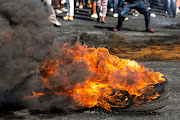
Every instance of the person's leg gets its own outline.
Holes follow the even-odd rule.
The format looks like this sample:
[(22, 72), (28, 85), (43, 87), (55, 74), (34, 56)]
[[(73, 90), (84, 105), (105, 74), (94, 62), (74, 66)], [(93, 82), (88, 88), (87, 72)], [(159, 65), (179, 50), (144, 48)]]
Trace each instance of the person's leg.
[(113, 4), (114, 0), (110, 0), (110, 10), (112, 13), (113, 9)]
[(100, 22), (100, 10), (101, 4), (101, 0), (97, 0), (96, 3), (96, 10), (98, 18), (97, 16), (97, 22)]
[(63, 17), (64, 20), (68, 20), (70, 15), (70, 0), (66, 0), (67, 8), (68, 9), (67, 13), (65, 17)]
[(93, 11), (92, 15), (96, 13), (96, 0), (94, 0), (93, 3), (92, 7)]
[(173, 17), (176, 17), (176, 4), (177, 0), (172, 0), (172, 5)]
[(69, 0), (70, 11), (69, 14), (69, 20), (73, 20), (74, 12), (74, 0)]
[(117, 13), (117, 0), (113, 0), (113, 5), (114, 11), (113, 12), (114, 14)]
[(168, 14), (170, 17), (171, 13), (171, 0), (167, 0), (167, 8), (166, 6)]
[(116, 29), (121, 30), (123, 23), (124, 20), (128, 15), (132, 8), (132, 5), (131, 4), (127, 4), (125, 5), (124, 5), (120, 13), (119, 14), (118, 19), (118, 23), (116, 27)]
[(154, 31), (150, 26), (150, 13), (147, 6), (144, 2), (141, 1), (135, 4), (137, 5), (134, 7), (137, 11), (138, 9), (138, 12), (144, 15), (145, 20), (146, 32), (150, 32), (153, 33)]
[(102, 23), (105, 23), (105, 19), (107, 12), (107, 8), (108, 0), (102, 0)]
[(79, 0), (79, 8), (82, 9), (83, 7), (83, 0)]
[(135, 8), (139, 13), (143, 14), (145, 19), (145, 23), (146, 29), (149, 29), (150, 27), (150, 13), (146, 4), (143, 3), (145, 2), (140, 1), (142, 2), (138, 2), (135, 7)]

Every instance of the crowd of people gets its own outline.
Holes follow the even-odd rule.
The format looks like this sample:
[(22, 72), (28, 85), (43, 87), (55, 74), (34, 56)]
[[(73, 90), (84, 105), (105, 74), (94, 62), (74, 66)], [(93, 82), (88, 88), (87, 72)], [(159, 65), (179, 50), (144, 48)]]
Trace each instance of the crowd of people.
[(74, 16), (76, 9), (77, 5), (80, 9), (86, 8), (90, 8), (91, 10), (91, 14), (90, 16), (97, 19), (97, 22), (106, 23), (105, 19), (107, 12), (113, 12), (113, 17), (118, 17), (117, 26), (112, 30), (114, 31), (118, 31), (122, 30), (123, 21), (128, 19), (129, 12), (133, 11), (133, 16), (138, 16), (139, 14), (140, 13), (144, 15), (145, 21), (146, 32), (152, 32), (153, 34), (154, 30), (150, 27), (150, 16), (154, 16), (155, 18), (155, 14), (153, 13), (150, 14), (150, 9), (151, 9), (156, 5), (160, 3), (163, 4), (163, 8), (166, 12), (165, 16), (168, 17), (176, 18), (177, 17), (177, 13), (180, 13), (180, 0), (77, 0), (41, 0), (48, 6), (49, 18), (50, 22), (57, 27), (61, 27), (61, 23), (57, 20), (56, 15), (61, 13), (66, 12), (66, 16), (63, 17), (64, 20), (68, 20), (72, 21), (74, 20)]

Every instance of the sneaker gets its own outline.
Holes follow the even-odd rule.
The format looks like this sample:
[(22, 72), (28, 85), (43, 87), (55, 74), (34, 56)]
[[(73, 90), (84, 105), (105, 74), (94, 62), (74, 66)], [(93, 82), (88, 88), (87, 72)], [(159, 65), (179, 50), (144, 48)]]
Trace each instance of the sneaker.
[(67, 12), (68, 10), (65, 8), (64, 8), (59, 9), (63, 12)]
[(124, 21), (128, 21), (128, 17), (127, 16), (124, 20)]
[(91, 15), (92, 18), (98, 18), (98, 16), (95, 12), (95, 14)]
[(81, 9), (83, 9), (83, 6), (81, 5), (78, 7)]
[(138, 13), (134, 11), (133, 14), (133, 16), (138, 16), (139, 14)]
[(116, 29), (118, 28), (113, 28), (113, 31), (121, 31), (122, 29), (123, 28)]
[(61, 10), (57, 9), (55, 11), (56, 14), (60, 14), (63, 13)]
[(152, 17), (156, 17), (156, 14), (155, 13), (151, 13), (150, 16)]
[(61, 23), (57, 21), (54, 25), (56, 27), (60, 27), (61, 25)]
[(146, 28), (146, 32), (154, 33), (154, 31), (151, 27), (147, 29)]
[(102, 12), (101, 12), (99, 14), (102, 18)]
[(113, 12), (114, 9), (112, 8), (110, 8), (110, 12)]
[(114, 17), (118, 17), (118, 13), (114, 13), (113, 16)]

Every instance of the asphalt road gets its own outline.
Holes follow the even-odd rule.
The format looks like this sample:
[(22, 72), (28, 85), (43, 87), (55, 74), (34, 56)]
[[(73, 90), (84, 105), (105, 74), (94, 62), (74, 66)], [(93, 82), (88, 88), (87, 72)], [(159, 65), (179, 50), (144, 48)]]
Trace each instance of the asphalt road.
[[(62, 112), (50, 113), (32, 113), (27, 109), (22, 109), (15, 111), (11, 111), (7, 113), (1, 113), (0, 119), (16, 119), (34, 120), (32, 119), (39, 120), (132, 120), (179, 120), (180, 118), (180, 81), (180, 61), (177, 62), (147, 61), (142, 63), (148, 68), (160, 72), (165, 75), (170, 84), (170, 93), (169, 102), (167, 106), (161, 109), (155, 111), (147, 112), (118, 112), (110, 113), (98, 108), (88, 109), (80, 111), (75, 111), (66, 113)], [(158, 14), (155, 18), (151, 16), (151, 25), (156, 32), (154, 33), (148, 33), (144, 32), (145, 30), (144, 23), (144, 19), (142, 15), (135, 17), (129, 15), (129, 20), (124, 22), (124, 27), (123, 25), (124, 30), (119, 32), (111, 32), (111, 28), (116, 26), (117, 18), (113, 18), (112, 13), (108, 13), (106, 20), (107, 24), (97, 23), (95, 19), (91, 18), (89, 13), (90, 9), (86, 9), (80, 10), (78, 8), (79, 12), (75, 16), (74, 21), (66, 21), (62, 20), (62, 17), (65, 16), (65, 13), (58, 15), (58, 18), (62, 25), (60, 28), (55, 28), (58, 33), (57, 41), (63, 43), (68, 42), (72, 43), (76, 42), (78, 35), (78, 29), (83, 33), (87, 33), (91, 35), (97, 34), (101, 34), (105, 35), (110, 33), (114, 33), (126, 37), (130, 41), (142, 42), (147, 40), (151, 37), (158, 40), (158, 39), (170, 41), (175, 40), (180, 40), (180, 13), (177, 18), (165, 18), (163, 13), (156, 13)]]

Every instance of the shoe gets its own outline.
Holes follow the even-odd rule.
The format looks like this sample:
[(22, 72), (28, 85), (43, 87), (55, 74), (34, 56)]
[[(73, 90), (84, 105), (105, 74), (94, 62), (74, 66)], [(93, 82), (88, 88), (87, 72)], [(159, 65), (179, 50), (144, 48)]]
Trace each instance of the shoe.
[(175, 15), (173, 15), (173, 18), (177, 18), (177, 16)]
[(114, 9), (112, 8), (110, 8), (110, 12), (113, 12)]
[(98, 16), (95, 12), (95, 14), (91, 15), (92, 18), (98, 18)]
[(101, 21), (101, 23), (106, 24), (106, 22), (105, 21)]
[(113, 31), (121, 31), (123, 29), (121, 28), (117, 29), (119, 28), (113, 28)]
[(101, 12), (99, 14), (102, 18), (102, 12)]
[(155, 13), (151, 13), (150, 16), (152, 17), (156, 17), (156, 14)]
[(69, 16), (67, 14), (66, 16), (62, 18), (65, 20), (68, 20), (69, 18)]
[(133, 16), (138, 16), (139, 14), (138, 13), (134, 11), (133, 14)]
[(64, 8), (59, 9), (63, 12), (67, 12), (68, 10), (65, 8)]
[(114, 13), (113, 16), (113, 17), (117, 18), (115, 17), (118, 17), (118, 13)]
[(81, 9), (83, 9), (83, 6), (81, 5), (78, 7)]
[(124, 20), (124, 21), (128, 21), (128, 17), (127, 16)]
[(61, 25), (61, 23), (57, 21), (55, 24), (52, 24), (56, 27), (60, 27)]
[(74, 20), (74, 17), (73, 16), (69, 16), (69, 20), (72, 21)]
[(165, 17), (170, 18), (172, 16), (167, 14), (166, 13)]
[(151, 27), (147, 29), (146, 28), (146, 32), (154, 33), (154, 31)]
[(56, 14), (60, 14), (63, 13), (61, 10), (57, 9), (55, 10)]

